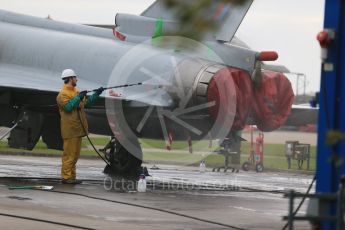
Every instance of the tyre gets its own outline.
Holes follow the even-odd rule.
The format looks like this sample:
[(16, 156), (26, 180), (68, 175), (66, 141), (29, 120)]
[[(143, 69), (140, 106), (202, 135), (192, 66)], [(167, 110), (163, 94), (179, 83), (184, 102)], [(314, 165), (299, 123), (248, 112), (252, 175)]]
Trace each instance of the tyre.
[(141, 166), (142, 162), (143, 161), (139, 159), (134, 156), (130, 153), (124, 148), (121, 148), (119, 152), (116, 155), (113, 162), (110, 163), (112, 163), (112, 167), (114, 167), (116, 171), (122, 174), (125, 173), (130, 173), (137, 170), (137, 168)]
[(248, 162), (244, 162), (242, 165), (242, 169), (245, 171), (249, 171), (250, 165), (250, 163)]
[(106, 158), (110, 163), (110, 168), (107, 164), (107, 166), (104, 171), (104, 173), (109, 174), (132, 175), (139, 174), (142, 172), (139, 172), (141, 167), (142, 161), (143, 160), (139, 159), (129, 152), (115, 139), (110, 143), (111, 147), (109, 148), (110, 152), (108, 153)]
[(263, 172), (264, 169), (263, 164), (259, 163), (256, 165), (256, 171), (259, 172)]

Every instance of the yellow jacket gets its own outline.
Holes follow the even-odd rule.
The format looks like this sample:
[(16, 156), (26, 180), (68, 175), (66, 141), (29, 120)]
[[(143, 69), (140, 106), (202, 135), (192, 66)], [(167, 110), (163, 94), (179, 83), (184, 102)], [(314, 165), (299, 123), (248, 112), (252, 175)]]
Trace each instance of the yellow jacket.
[[(62, 138), (65, 139), (79, 137), (85, 137), (88, 133), (88, 125), (84, 108), (87, 103), (87, 99), (84, 98), (81, 102), (78, 96), (77, 98), (75, 97), (79, 95), (79, 90), (72, 86), (65, 84), (60, 92), (57, 97), (57, 102), (61, 118), (61, 130)], [(72, 99), (76, 101), (80, 105), (72, 109), (72, 111), (66, 111), (65, 107)], [(83, 126), (81, 124), (78, 114), (78, 108), (79, 110), (80, 116)], [(83, 125), (85, 129), (84, 132)]]

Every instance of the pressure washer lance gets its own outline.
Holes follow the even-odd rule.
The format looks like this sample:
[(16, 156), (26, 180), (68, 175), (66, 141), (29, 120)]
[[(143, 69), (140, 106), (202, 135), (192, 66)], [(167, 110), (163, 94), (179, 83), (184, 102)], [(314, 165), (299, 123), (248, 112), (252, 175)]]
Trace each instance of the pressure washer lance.
[[(106, 157), (103, 157), (102, 155), (96, 148), (92, 142), (89, 136), (90, 135), (86, 135), (87, 138), (92, 147), (99, 157), (111, 168), (111, 164)], [(113, 89), (118, 88), (122, 88), (134, 86), (140, 85), (144, 84), (140, 82), (140, 83), (129, 84), (113, 86), (111, 87), (103, 88), (103, 90)], [(86, 134), (87, 134), (87, 130), (85, 128), (83, 124), (80, 116), (80, 112), (78, 108), (78, 112), (77, 112), (79, 120), (80, 120), (82, 127), (85, 133)], [(98, 90), (99, 89), (95, 89), (93, 90), (87, 91), (88, 93), (90, 92), (94, 92)]]
[[(128, 84), (115, 86), (103, 88), (105, 90), (119, 88), (123, 88), (135, 86), (142, 85), (144, 84), (141, 82), (140, 83)], [(95, 89), (87, 91), (88, 93), (97, 91), (99, 89)]]

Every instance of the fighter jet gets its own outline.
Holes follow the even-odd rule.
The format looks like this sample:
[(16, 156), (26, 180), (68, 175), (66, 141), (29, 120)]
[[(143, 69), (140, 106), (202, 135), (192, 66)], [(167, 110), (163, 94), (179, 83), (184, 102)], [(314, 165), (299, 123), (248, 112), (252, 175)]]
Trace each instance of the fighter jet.
[(278, 68), (262, 62), (278, 59), (276, 52), (258, 52), (251, 49), (234, 35), (251, 5), (252, 1), (248, 1), (243, 5), (237, 6), (215, 2), (208, 16), (219, 23), (219, 30), (210, 32), (201, 42), (178, 36), (179, 26), (173, 11), (165, 6), (162, 1), (157, 1), (140, 15), (117, 14), (114, 26), (90, 26), (73, 24), (38, 18), (0, 10), (0, 125), (10, 127), (20, 119), (20, 123), (11, 132), (9, 139), (10, 147), (32, 150), (40, 138), (52, 149), (63, 149), (60, 130), (60, 120), (56, 104), (56, 97), (63, 84), (60, 78), (61, 71), (68, 68), (75, 70), (79, 77), (78, 88), (82, 90), (91, 90), (100, 87), (125, 86), (105, 91), (96, 105), (87, 111), (90, 133), (113, 136), (113, 141), (109, 143), (111, 149), (106, 158), (117, 171), (126, 172), (141, 165), (142, 161), (142, 153), (138, 138), (147, 138), (165, 140), (168, 147), (173, 140), (185, 140), (189, 142), (206, 139), (223, 139), (231, 132), (240, 130), (248, 123), (255, 124), (264, 131), (272, 131), (284, 123), (290, 113), (293, 95), (290, 83), (283, 74), (273, 70)]

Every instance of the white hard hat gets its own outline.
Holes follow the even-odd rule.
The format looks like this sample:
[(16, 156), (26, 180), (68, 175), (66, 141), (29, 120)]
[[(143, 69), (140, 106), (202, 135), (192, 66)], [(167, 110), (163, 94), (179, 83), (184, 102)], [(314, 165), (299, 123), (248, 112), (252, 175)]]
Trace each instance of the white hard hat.
[(61, 75), (61, 79), (63, 79), (69, 77), (75, 77), (77, 76), (74, 71), (75, 70), (70, 69), (67, 69), (63, 70), (63, 71)]

